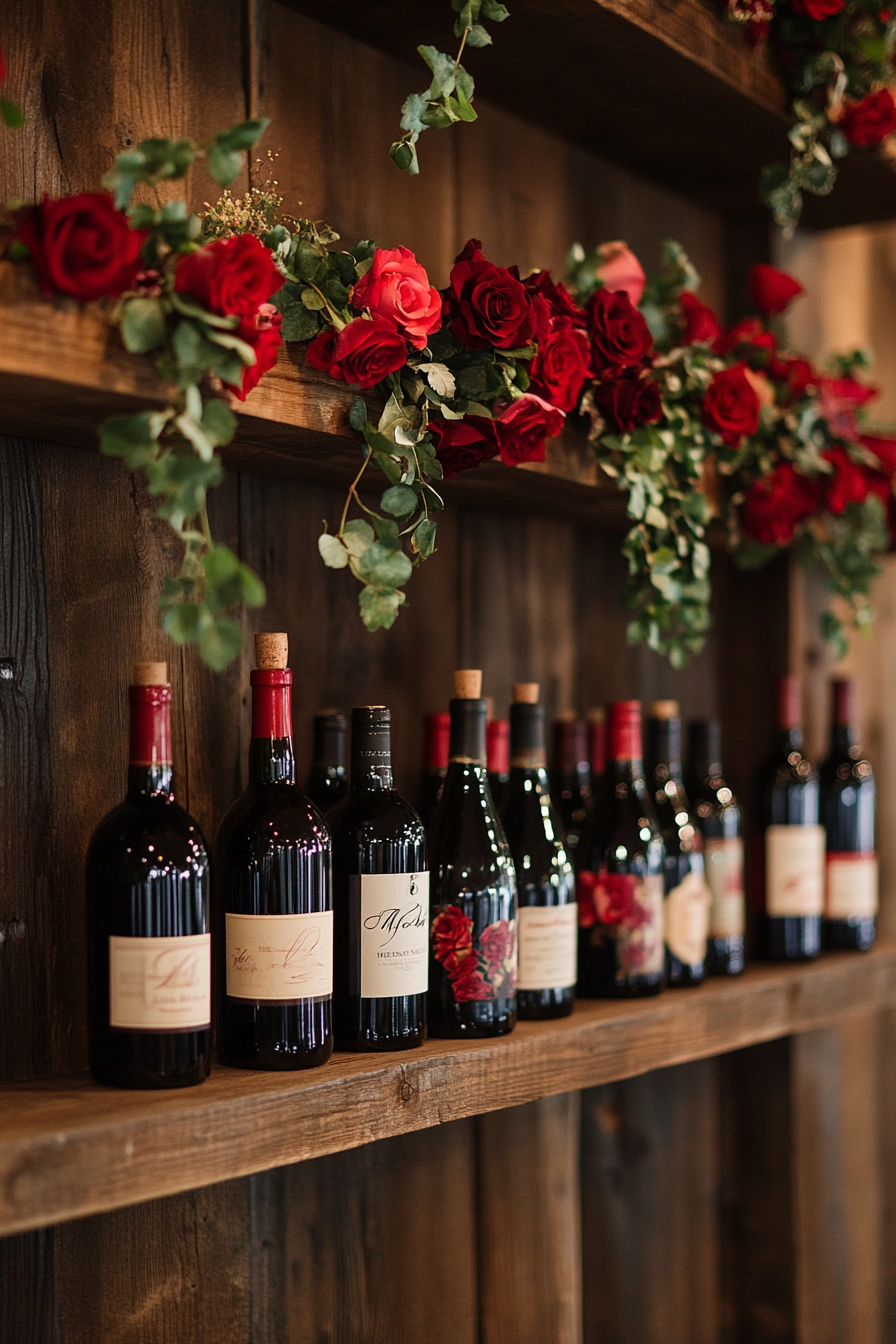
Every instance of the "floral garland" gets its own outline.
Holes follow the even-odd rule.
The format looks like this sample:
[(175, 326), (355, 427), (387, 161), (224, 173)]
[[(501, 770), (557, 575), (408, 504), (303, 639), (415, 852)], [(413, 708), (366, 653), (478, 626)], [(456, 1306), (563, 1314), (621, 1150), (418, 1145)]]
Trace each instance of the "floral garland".
[(753, 49), (769, 40), (792, 95), (793, 125), (790, 132), (791, 153), (789, 164), (775, 163), (763, 169), (760, 190), (776, 221), (789, 237), (799, 220), (805, 191), (822, 196), (832, 191), (837, 173), (836, 162), (854, 148), (865, 149), (881, 145), (896, 129), (896, 103), (890, 90), (896, 61), (896, 20), (893, 9), (874, 0), (727, 0), (727, 17), (742, 26), (746, 43)]

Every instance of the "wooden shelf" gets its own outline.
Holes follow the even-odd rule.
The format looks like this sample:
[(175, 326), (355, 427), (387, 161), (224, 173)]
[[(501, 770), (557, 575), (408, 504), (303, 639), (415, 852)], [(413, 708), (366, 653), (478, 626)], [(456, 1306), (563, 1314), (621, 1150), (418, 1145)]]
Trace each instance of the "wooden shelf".
[(521, 1025), (506, 1039), (478, 1042), (431, 1041), (418, 1051), (394, 1055), (337, 1055), (323, 1068), (296, 1074), (266, 1074), (216, 1067), (206, 1085), (172, 1092), (125, 1092), (97, 1087), (84, 1075), (0, 1087), (0, 1236), (320, 1156), (472, 1115), (524, 1104), (537, 1098), (593, 1086), (824, 1026), (855, 1010), (896, 1002), (896, 939), (888, 939), (867, 955), (834, 954), (800, 967), (753, 967), (735, 981), (714, 980), (694, 991), (669, 991), (655, 999), (627, 1002), (580, 1001), (570, 1019)]
[[(762, 212), (757, 195), (759, 171), (765, 163), (788, 157), (788, 95), (767, 52), (749, 52), (738, 29), (720, 18), (715, 4), (691, 0), (515, 0), (510, 19), (496, 30), (494, 48), (468, 58), (480, 97), (708, 207), (730, 215)], [(449, 51), (454, 41), (449, 8), (405, 0), (374, 6), (365, 0), (288, 0), (294, 9), (415, 63), (425, 75), (415, 47), (429, 42)], [(808, 199), (804, 223), (825, 228), (896, 217), (896, 173), (872, 153), (851, 154), (831, 197)]]

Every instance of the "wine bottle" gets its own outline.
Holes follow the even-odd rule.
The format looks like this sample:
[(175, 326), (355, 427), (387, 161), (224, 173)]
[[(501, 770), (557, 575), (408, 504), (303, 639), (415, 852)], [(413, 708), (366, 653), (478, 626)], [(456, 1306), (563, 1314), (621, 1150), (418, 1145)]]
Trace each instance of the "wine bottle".
[(682, 777), (681, 754), (681, 723), (678, 701), (659, 700), (652, 703), (648, 723), (647, 777), (664, 846), (664, 933), (666, 948), (666, 979), (670, 987), (692, 987), (704, 981), (711, 897), (705, 878), (701, 834), (692, 816)]
[(737, 975), (743, 971), (745, 963), (745, 931), (744, 864), (741, 811), (737, 799), (724, 779), (721, 761), (721, 733), (718, 719), (693, 720), (689, 726), (689, 738), (687, 782), (693, 814), (702, 833), (706, 879), (711, 895), (707, 952), (707, 973), (711, 975)]
[(393, 786), (389, 709), (381, 705), (352, 709), (351, 766), (349, 795), (326, 817), (333, 837), (335, 960), (334, 1018), (337, 1047), (346, 1051), (399, 1050), (419, 1046), (426, 1040), (426, 1003), (429, 963), (429, 884), (424, 826), (415, 811), (400, 796)]
[(550, 797), (545, 756), (544, 708), (539, 704), (537, 683), (514, 684), (510, 720), (510, 773), (501, 814), (517, 877), (517, 914), (519, 937), (517, 1009), (520, 1020), (563, 1017), (572, 1012), (576, 979), (577, 919), (573, 871)]
[(503, 1035), (512, 1030), (516, 1019), (516, 882), (510, 851), (493, 802), (487, 776), (485, 743), (486, 703), (481, 697), (481, 671), (455, 672), (455, 696), (451, 703), (450, 758), (443, 791), (429, 830), (432, 904), (429, 1022), (430, 1035), (444, 1037), (482, 1037)]
[(97, 827), (88, 846), (86, 888), (90, 1068), (95, 1080), (106, 1085), (143, 1089), (178, 1087), (201, 1083), (209, 1075), (211, 1044), (211, 939), (208, 922), (209, 865), (205, 843), (196, 822), (176, 802), (172, 784), (170, 696), (166, 663), (135, 663), (130, 686), (130, 755), (127, 796)]
[(325, 813), (345, 796), (348, 790), (348, 777), (345, 764), (347, 724), (345, 716), (335, 710), (324, 710), (313, 718), (313, 745), (312, 764), (307, 786), (307, 796), (320, 811)]
[(875, 850), (875, 782), (872, 768), (858, 744), (855, 723), (855, 683), (849, 678), (832, 683), (833, 709), (830, 752), (820, 769), (821, 813), (827, 843), (824, 917), (822, 927), (823, 942), (825, 947), (865, 950), (871, 947), (875, 939), (878, 898), (878, 865)]
[(612, 703), (608, 708), (608, 742), (609, 746), (606, 841), (595, 873), (581, 872), (578, 883), (579, 915), (579, 994), (591, 997), (633, 997), (657, 994), (664, 984), (663, 899), (663, 842), (652, 814), (642, 763), (641, 706), (639, 700)]
[(330, 834), (320, 813), (296, 785), (291, 712), (292, 672), (287, 668), (288, 647), (286, 634), (258, 634), (255, 639), (257, 668), (251, 672), (252, 720), (248, 787), (226, 812), (216, 837), (214, 881), (215, 965), (218, 1053), (222, 1062), (237, 1067), (265, 1070), (295, 1070), (322, 1065), (332, 1054), (333, 927)]
[[(594, 868), (602, 852), (603, 836), (603, 825), (607, 812), (607, 792), (609, 785), (607, 771), (606, 720), (604, 707), (598, 707), (587, 711), (588, 752), (590, 776), (590, 786), (593, 799), (593, 809), (590, 833), (584, 841), (589, 852), (581, 851), (579, 869)], [(595, 862), (593, 855), (596, 851), (598, 857)]]
[(553, 733), (553, 762), (550, 778), (550, 791), (562, 823), (569, 856), (576, 871), (590, 865), (591, 838), (595, 812), (588, 759), (587, 727), (584, 721), (573, 716), (564, 716), (555, 721)]
[(488, 779), (496, 809), (500, 812), (505, 799), (510, 773), (510, 723), (506, 720), (492, 718), (486, 722), (486, 752)]
[(824, 829), (819, 823), (819, 783), (817, 774), (803, 754), (800, 678), (784, 675), (777, 683), (777, 723), (772, 752), (760, 776), (757, 814), (762, 828), (762, 864), (758, 888), (763, 900), (757, 923), (757, 939), (760, 953), (771, 960), (807, 960), (817, 956), (820, 946), (820, 929), (824, 890)]
[(434, 712), (424, 715), (424, 767), (420, 791), (420, 816), (425, 825), (429, 823), (437, 805), (447, 770), (449, 753), (450, 715), (444, 712)]

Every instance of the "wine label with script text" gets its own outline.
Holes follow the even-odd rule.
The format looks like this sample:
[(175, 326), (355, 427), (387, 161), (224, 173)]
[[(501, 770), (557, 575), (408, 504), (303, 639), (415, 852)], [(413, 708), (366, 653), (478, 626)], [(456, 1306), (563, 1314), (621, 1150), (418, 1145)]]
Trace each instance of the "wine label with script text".
[(825, 914), (828, 919), (837, 920), (874, 917), (878, 908), (878, 860), (876, 854), (845, 852), (829, 852), (827, 856)]
[(267, 915), (226, 914), (226, 990), (228, 997), (254, 1001), (296, 1002), (301, 999), (331, 996), (333, 987), (333, 911), (301, 914)]
[(704, 847), (705, 875), (711, 896), (709, 935), (714, 938), (729, 938), (743, 935), (745, 927), (744, 872), (743, 842), (739, 837), (706, 839)]
[(428, 986), (429, 956), (429, 872), (420, 873), (368, 874), (354, 876), (350, 879), (353, 991), (363, 998), (389, 998), (427, 993)]
[(770, 825), (765, 831), (765, 861), (766, 911), (769, 916), (781, 917), (821, 916), (823, 910), (824, 896), (825, 832), (821, 825)]
[(666, 894), (664, 902), (664, 939), (671, 953), (686, 965), (695, 965), (705, 959), (709, 922), (710, 892), (702, 872), (692, 871), (688, 872), (682, 881)]
[(211, 936), (207, 933), (190, 936), (158, 937), (131, 937), (112, 935), (109, 939), (110, 1002), (110, 1027), (129, 1030), (168, 1031), (205, 1029), (211, 1025)]
[(557, 906), (519, 906), (517, 912), (519, 945), (518, 952), (518, 989), (523, 990), (562, 989), (575, 985), (577, 976), (577, 908), (574, 903)]

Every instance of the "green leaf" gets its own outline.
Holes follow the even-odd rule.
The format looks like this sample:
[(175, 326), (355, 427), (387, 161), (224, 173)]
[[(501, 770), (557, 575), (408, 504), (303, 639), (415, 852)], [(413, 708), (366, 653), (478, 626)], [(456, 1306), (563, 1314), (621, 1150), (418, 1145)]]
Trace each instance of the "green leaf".
[(259, 118), (245, 121), (218, 133), (215, 137), (214, 143), (227, 150), (243, 151), (253, 147), (270, 124), (270, 118)]
[(455, 85), (455, 62), (453, 57), (439, 51), (431, 45), (422, 45), (417, 48), (418, 53), (433, 73), (433, 88), (439, 93), (446, 95), (453, 92)]
[(346, 567), (349, 562), (349, 552), (339, 539), (325, 531), (318, 539), (318, 549), (325, 565), (331, 568), (338, 569)]
[(231, 442), (235, 434), (237, 426), (237, 418), (225, 401), (216, 397), (209, 400), (205, 405), (202, 415), (201, 425), (206, 438), (215, 446), (225, 446)]
[(418, 496), (410, 486), (398, 484), (390, 487), (382, 496), (381, 506), (384, 511), (397, 518), (403, 518), (413, 513), (417, 506)]
[(141, 412), (131, 416), (114, 416), (107, 419), (100, 428), (100, 445), (102, 454), (123, 458), (128, 468), (135, 469), (144, 466), (154, 458), (158, 449), (158, 438), (170, 416), (170, 412)]
[(363, 621), (366, 628), (372, 632), (380, 628), (391, 628), (397, 616), (399, 607), (405, 602), (405, 594), (391, 589), (373, 585), (368, 585), (362, 589), (359, 595), (359, 604)]
[(455, 100), (457, 112), (459, 119), (470, 124), (478, 119), (478, 115), (466, 94), (459, 81), (458, 81)]
[(204, 610), (199, 604), (186, 602), (181, 602), (169, 608), (162, 619), (162, 626), (175, 642), (182, 644), (195, 641), (199, 636)]
[(236, 575), (239, 567), (239, 560), (228, 547), (221, 545), (210, 547), (203, 559), (203, 566), (208, 582), (215, 586), (219, 586)]
[(427, 518), (422, 520), (413, 533), (412, 541), (414, 550), (423, 558), (427, 558), (434, 553), (437, 528), (435, 522)]
[(393, 143), (390, 148), (389, 155), (396, 167), (413, 175), (420, 171), (416, 163), (416, 147), (409, 142), (402, 140)]
[(392, 549), (382, 542), (377, 541), (368, 547), (360, 558), (358, 567), (360, 575), (371, 583), (381, 587), (396, 588), (409, 579), (412, 572), (412, 563), (404, 552)]
[(305, 342), (311, 340), (321, 329), (321, 321), (317, 314), (308, 309), (301, 301), (293, 301), (280, 310), (283, 314), (281, 329), (281, 335), (284, 341), (298, 341)]
[(422, 119), (426, 127), (437, 129), (446, 129), (460, 119), (458, 114), (452, 113), (448, 106), (444, 106), (440, 104), (430, 104)]
[(481, 24), (475, 24), (469, 31), (467, 37), (467, 45), (476, 48), (480, 48), (492, 44), (493, 39), (486, 29)]
[(343, 530), (342, 541), (353, 558), (360, 559), (366, 551), (374, 542), (374, 532), (370, 525), (361, 519), (353, 519), (346, 524)]
[(304, 288), (301, 294), (301, 301), (308, 310), (313, 311), (320, 311), (326, 309), (326, 301), (323, 296), (314, 289), (310, 288)]
[(362, 397), (355, 397), (352, 402), (349, 413), (349, 422), (351, 426), (355, 431), (363, 434), (367, 424), (367, 406)]
[(239, 152), (227, 149), (214, 142), (210, 147), (208, 153), (208, 165), (209, 173), (218, 185), (224, 188), (229, 187), (237, 177), (242, 166), (242, 156)]
[(23, 111), (15, 104), (5, 97), (0, 96), (0, 113), (3, 121), (6, 126), (14, 129), (21, 128), (25, 122), (25, 117)]
[(497, 0), (483, 0), (481, 13), (483, 18), (487, 19), (493, 22), (502, 22), (509, 17), (509, 10)]
[(237, 657), (242, 647), (243, 639), (242, 627), (235, 620), (225, 617), (217, 617), (203, 627), (199, 636), (199, 649), (203, 662), (215, 671), (221, 671)]
[(424, 129), (423, 115), (427, 108), (427, 101), (425, 96), (421, 94), (411, 94), (406, 100), (402, 107), (402, 116), (400, 124), (402, 129), (410, 132), (415, 131), (419, 132)]

